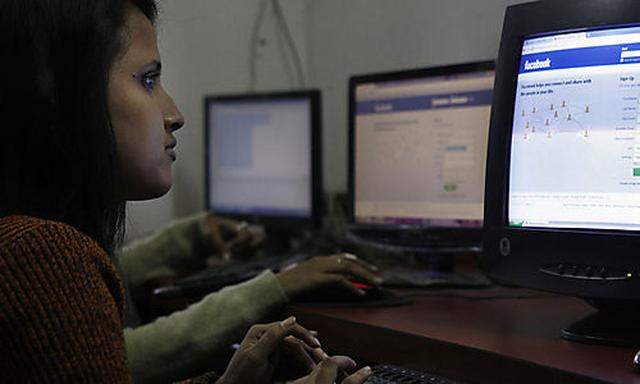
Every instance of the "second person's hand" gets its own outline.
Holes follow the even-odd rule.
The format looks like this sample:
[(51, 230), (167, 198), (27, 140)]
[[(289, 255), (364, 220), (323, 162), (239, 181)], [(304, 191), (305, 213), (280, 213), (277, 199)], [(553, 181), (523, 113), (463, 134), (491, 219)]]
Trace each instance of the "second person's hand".
[(232, 219), (224, 218), (209, 214), (202, 219), (199, 224), (200, 235), (206, 253), (216, 253), (222, 256), (222, 260), (229, 261), (231, 258), (231, 248), (234, 247), (245, 249), (256, 249), (265, 241), (265, 233), (250, 226), (245, 222), (240, 222)]
[(353, 285), (351, 280), (378, 286), (383, 282), (377, 272), (377, 268), (351, 254), (343, 253), (334, 255), (315, 257), (292, 268), (277, 274), (277, 278), (290, 299), (295, 300), (308, 295), (322, 295), (326, 292), (337, 293), (335, 292), (350, 294), (356, 296), (364, 296), (365, 292)]

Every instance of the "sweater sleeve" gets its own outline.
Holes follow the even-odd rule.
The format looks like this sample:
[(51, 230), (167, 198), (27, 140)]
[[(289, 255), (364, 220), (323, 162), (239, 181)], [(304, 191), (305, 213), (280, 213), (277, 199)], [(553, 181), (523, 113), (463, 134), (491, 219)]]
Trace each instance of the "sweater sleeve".
[(204, 265), (199, 248), (202, 240), (199, 230), (199, 222), (207, 215), (205, 211), (171, 223), (166, 227), (151, 236), (135, 242), (122, 250), (119, 256), (119, 261), (128, 284), (134, 290), (142, 284), (150, 279), (162, 277), (173, 277), (183, 272), (186, 269), (196, 269)]
[(231, 344), (240, 340), (249, 326), (284, 306), (288, 300), (274, 274), (268, 270), (250, 281), (238, 285), (227, 287), (218, 292), (212, 293), (186, 309), (158, 319), (151, 323), (134, 329), (125, 329), (125, 337), (130, 370), (136, 383), (152, 383), (164, 380), (175, 380), (196, 375), (207, 370), (208, 364), (215, 356), (223, 353)]
[(5, 351), (0, 361), (0, 371), (8, 382), (61, 382), (128, 383), (130, 379), (126, 363), (126, 353), (121, 320), (122, 289), (113, 265), (104, 251), (91, 239), (72, 228), (58, 223), (45, 222), (28, 230), (12, 235), (10, 241), (0, 245), (0, 344)]

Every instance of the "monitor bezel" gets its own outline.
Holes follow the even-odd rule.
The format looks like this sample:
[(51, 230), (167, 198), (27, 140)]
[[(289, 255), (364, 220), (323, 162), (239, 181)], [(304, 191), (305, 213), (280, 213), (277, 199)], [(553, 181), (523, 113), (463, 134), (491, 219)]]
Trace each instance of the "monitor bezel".
[(397, 230), (418, 232), (423, 234), (426, 242), (433, 242), (444, 241), (449, 238), (464, 243), (480, 242), (482, 227), (451, 227), (435, 225), (401, 225), (381, 223), (364, 223), (356, 220), (355, 207), (355, 140), (356, 88), (361, 84), (368, 83), (439, 77), (495, 70), (495, 60), (484, 60), (474, 62), (403, 70), (356, 75), (349, 77), (348, 94), (348, 196), (349, 201), (348, 218), (349, 223), (354, 226), (373, 228), (377, 230)]
[(322, 172), (322, 133), (321, 114), (322, 98), (320, 89), (305, 89), (303, 90), (290, 90), (242, 93), (209, 94), (204, 96), (204, 132), (205, 162), (204, 166), (205, 178), (205, 210), (214, 213), (210, 196), (211, 177), (210, 166), (213, 155), (209, 143), (211, 138), (208, 126), (210, 118), (210, 104), (217, 102), (261, 102), (298, 99), (308, 101), (310, 106), (311, 174), (311, 211), (309, 217), (305, 217), (278, 215), (258, 214), (231, 213), (225, 212), (219, 215), (270, 227), (297, 229), (316, 229), (321, 225), (322, 217), (322, 197), (323, 193)]
[[(508, 220), (508, 208), (511, 146), (516, 90), (523, 44), (525, 39), (566, 33), (640, 26), (640, 10), (633, 0), (597, 0), (591, 1), (565, 0), (561, 2), (545, 1), (515, 5), (507, 8), (502, 35), (494, 89), (489, 137), (485, 191), (485, 202), (482, 267), (490, 276), (499, 281), (532, 288), (596, 299), (640, 299), (640, 283), (627, 280), (603, 282), (553, 276), (541, 272), (542, 267), (550, 265), (566, 265), (606, 267), (610, 270), (627, 270), (635, 276), (640, 270), (640, 259), (633, 256), (633, 249), (640, 249), (640, 231), (607, 230), (510, 226)], [(614, 253), (619, 254), (614, 258), (608, 258), (603, 262), (603, 254), (608, 255)], [(634, 287), (636, 294), (629, 291), (630, 285)]]

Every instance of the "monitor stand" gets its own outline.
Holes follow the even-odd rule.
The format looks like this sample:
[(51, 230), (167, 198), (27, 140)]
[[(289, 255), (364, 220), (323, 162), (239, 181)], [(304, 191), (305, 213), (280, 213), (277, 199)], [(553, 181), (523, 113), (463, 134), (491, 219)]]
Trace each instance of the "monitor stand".
[(631, 347), (640, 347), (640, 302), (613, 302), (586, 300), (593, 306), (599, 310), (562, 330), (561, 338), (571, 341), (592, 344), (596, 344)]
[(454, 270), (454, 258), (463, 255), (471, 259), (478, 255), (480, 251), (480, 246), (461, 245), (457, 247), (397, 245), (379, 242), (363, 238), (352, 233), (347, 232), (345, 239), (350, 245), (361, 249), (365, 252), (374, 251), (378, 253), (378, 258), (382, 253), (395, 254), (394, 259), (403, 258), (402, 264), (391, 268), (385, 268), (381, 273), (384, 281), (382, 286), (391, 287), (420, 288), (477, 288), (490, 286), (491, 282), (486, 277), (479, 275), (461, 273)]
[(479, 288), (491, 285), (490, 281), (483, 276), (462, 273), (454, 268), (454, 260), (457, 253), (439, 252), (431, 249), (424, 252), (411, 252), (413, 261), (407, 266), (384, 270), (382, 274), (384, 281), (383, 285), (393, 287), (420, 288)]

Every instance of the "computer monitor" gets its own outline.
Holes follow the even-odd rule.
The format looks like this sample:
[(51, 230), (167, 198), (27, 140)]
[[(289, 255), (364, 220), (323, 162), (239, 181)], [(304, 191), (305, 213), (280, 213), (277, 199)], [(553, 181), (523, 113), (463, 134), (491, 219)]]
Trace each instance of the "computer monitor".
[(412, 245), (430, 248), (480, 245), (481, 240), (486, 150), (494, 75), (494, 61), (472, 63), (395, 72), (355, 76), (350, 79), (349, 90), (350, 111), (349, 116), (350, 149), (349, 188), (352, 203), (351, 218), (359, 234), (370, 232), (373, 239), (380, 239), (380, 231), (390, 234), (384, 241), (400, 245)]
[(284, 229), (309, 229), (317, 226), (321, 218), (322, 177), (321, 172), (321, 137), (320, 110), (321, 96), (318, 90), (205, 96), (206, 207), (217, 214)]
[(562, 331), (563, 337), (572, 340), (621, 344), (640, 344), (640, 114), (640, 8), (635, 0), (564, 0), (529, 3), (509, 7), (506, 13), (497, 68), (490, 133), (487, 171), (483, 265), (488, 274), (499, 281), (584, 298), (601, 310), (597, 314)]

